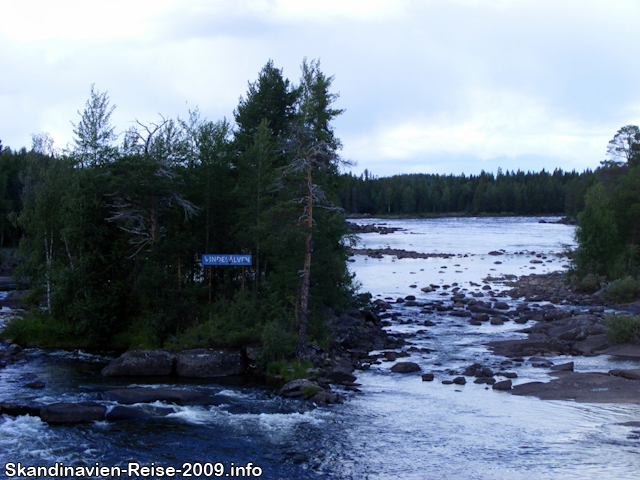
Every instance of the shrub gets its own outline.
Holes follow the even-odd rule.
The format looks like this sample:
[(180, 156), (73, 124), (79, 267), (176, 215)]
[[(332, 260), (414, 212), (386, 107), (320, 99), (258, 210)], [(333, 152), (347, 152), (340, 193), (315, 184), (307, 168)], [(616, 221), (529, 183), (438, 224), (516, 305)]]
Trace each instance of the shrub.
[(264, 361), (271, 361), (290, 357), (295, 351), (297, 338), (295, 334), (287, 331), (281, 323), (277, 321), (271, 321), (264, 326), (261, 337), (263, 348), (262, 353)]
[(571, 276), (571, 284), (577, 288), (580, 292), (589, 293), (593, 293), (599, 290), (604, 282), (606, 281), (606, 277), (604, 276), (592, 273), (590, 273), (582, 278), (575, 274)]
[(267, 366), (267, 374), (273, 376), (279, 375), (287, 382), (301, 378), (305, 378), (307, 369), (311, 368), (312, 366), (311, 362), (307, 360), (300, 362), (295, 361), (290, 363), (284, 360), (271, 361)]
[(320, 389), (318, 386), (314, 385), (306, 385), (306, 386), (302, 388), (302, 393), (308, 398), (313, 397)]
[(631, 302), (640, 297), (640, 280), (629, 277), (617, 280), (611, 283), (604, 295), (604, 297), (607, 301), (623, 303)]
[(640, 340), (640, 315), (611, 314), (606, 316), (607, 336), (610, 341), (614, 343), (619, 343), (636, 342)]

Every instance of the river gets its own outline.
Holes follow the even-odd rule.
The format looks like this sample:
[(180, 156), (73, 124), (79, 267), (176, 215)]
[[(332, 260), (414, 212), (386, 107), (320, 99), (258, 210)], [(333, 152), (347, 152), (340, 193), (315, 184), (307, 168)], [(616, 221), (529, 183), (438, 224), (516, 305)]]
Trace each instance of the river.
[[(519, 325), (473, 325), (441, 313), (425, 314), (397, 303), (397, 318), (388, 330), (416, 334), (407, 341), (416, 348), (406, 360), (418, 363), (424, 372), (434, 372), (434, 382), (423, 382), (419, 374), (401, 375), (389, 371), (394, 362), (383, 362), (365, 371), (356, 371), (361, 392), (346, 392), (346, 403), (316, 409), (302, 402), (278, 397), (270, 388), (248, 382), (178, 382), (178, 387), (225, 396), (225, 403), (215, 407), (183, 407), (157, 403), (143, 407), (163, 415), (159, 420), (140, 422), (100, 422), (76, 426), (50, 426), (35, 417), (0, 417), (0, 478), (6, 478), (4, 465), (10, 462), (26, 465), (125, 465), (129, 462), (179, 467), (186, 462), (222, 462), (226, 468), (251, 462), (263, 469), (261, 478), (278, 479), (619, 479), (636, 478), (640, 469), (640, 428), (621, 424), (640, 420), (640, 405), (584, 404), (567, 401), (545, 401), (492, 390), (481, 384), (445, 385), (440, 382), (471, 363), (495, 364), (503, 359), (492, 356), (483, 343), (500, 338), (517, 338)], [(573, 226), (538, 222), (539, 218), (454, 218), (415, 220), (358, 220), (359, 223), (381, 223), (404, 229), (384, 236), (374, 233), (362, 235), (360, 248), (391, 248), (453, 255), (448, 258), (410, 259), (356, 257), (350, 266), (363, 290), (390, 301), (412, 294), (419, 298), (448, 300), (442, 288), (426, 295), (419, 290), (426, 285), (451, 285), (472, 292), (479, 291), (484, 279), (566, 269), (562, 251), (573, 242)], [(96, 354), (27, 349), (27, 360), (0, 369), (0, 399), (45, 402), (96, 400), (104, 387), (131, 383), (101, 378), (99, 372), (109, 358)], [(638, 365), (604, 357), (575, 358), (576, 370), (606, 371), (612, 368), (632, 368)], [(518, 382), (548, 379), (545, 371), (525, 364), (517, 368)], [(23, 386), (36, 377), (47, 383), (43, 390), (31, 390)], [(411, 320), (432, 320), (436, 325), (427, 331)], [(498, 282), (489, 282), (494, 294), (507, 287)], [(503, 255), (488, 255), (499, 250)]]

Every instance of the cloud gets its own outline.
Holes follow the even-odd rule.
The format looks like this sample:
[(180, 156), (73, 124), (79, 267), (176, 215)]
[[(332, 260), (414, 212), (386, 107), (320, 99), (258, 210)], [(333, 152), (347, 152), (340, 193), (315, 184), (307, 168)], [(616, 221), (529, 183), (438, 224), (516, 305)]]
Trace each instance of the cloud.
[(633, 54), (640, 17), (640, 3), (632, 0), (596, 1), (505, 0), (488, 2), (476, 0), (330, 0), (323, 2), (308, 0), (210, 0), (46, 1), (25, 0), (6, 4), (0, 29), (0, 50), (6, 75), (0, 76), (0, 109), (11, 113), (0, 120), (0, 134), (4, 145), (29, 145), (31, 134), (49, 130), (60, 147), (71, 139), (70, 121), (75, 121), (93, 83), (118, 105), (112, 120), (121, 131), (133, 120), (153, 121), (159, 113), (174, 118), (197, 106), (208, 119), (231, 118), (240, 96), (270, 58), (292, 82), (298, 82), (301, 59), (321, 59), (324, 73), (335, 76), (333, 87), (341, 96), (334, 106), (347, 110), (335, 123), (336, 134), (344, 141), (344, 156), (359, 161), (359, 170), (384, 168), (388, 174), (434, 168), (445, 173), (451, 168), (480, 169), (499, 162), (520, 166), (595, 168), (604, 157), (607, 142), (623, 124), (640, 124), (640, 95), (636, 84), (640, 74), (640, 58)]

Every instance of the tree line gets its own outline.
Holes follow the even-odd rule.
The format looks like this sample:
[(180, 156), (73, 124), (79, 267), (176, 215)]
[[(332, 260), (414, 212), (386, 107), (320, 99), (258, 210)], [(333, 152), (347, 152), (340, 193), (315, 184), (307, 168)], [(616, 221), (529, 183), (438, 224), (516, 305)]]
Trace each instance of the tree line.
[(594, 172), (587, 170), (581, 173), (567, 172), (557, 169), (550, 173), (543, 170), (537, 173), (519, 171), (503, 172), (499, 168), (497, 174), (482, 172), (478, 175), (405, 174), (379, 178), (366, 171), (359, 176), (349, 173), (340, 177), (339, 195), (342, 206), (348, 214), (395, 215), (423, 215), (452, 213), (476, 215), (484, 213), (526, 215), (553, 214), (575, 215), (584, 208), (584, 194), (595, 181)]
[[(269, 60), (234, 110), (234, 127), (228, 120), (209, 121), (193, 110), (187, 119), (160, 119), (140, 122), (119, 135), (109, 120), (114, 109), (106, 92), (100, 93), (94, 87), (77, 124), (73, 124), (74, 140), (64, 151), (56, 151), (48, 134), (34, 135), (31, 150), (0, 148), (0, 245), (17, 248), (22, 261), (14, 278), (30, 280), (32, 303), (45, 305), (47, 309), (35, 308), (27, 319), (11, 325), (11, 335), (40, 339), (41, 343), (128, 348), (229, 346), (261, 342), (267, 361), (304, 350), (307, 340), (323, 344), (329, 341), (322, 322), (329, 308), (344, 307), (353, 301), (354, 289), (346, 264), (347, 246), (343, 240), (348, 231), (343, 212), (336, 207), (340, 143), (330, 122), (343, 111), (332, 107), (338, 95), (330, 91), (333, 78), (322, 73), (319, 62), (303, 60), (299, 84), (293, 84)], [(201, 266), (202, 254), (252, 254), (253, 262), (249, 267)]]

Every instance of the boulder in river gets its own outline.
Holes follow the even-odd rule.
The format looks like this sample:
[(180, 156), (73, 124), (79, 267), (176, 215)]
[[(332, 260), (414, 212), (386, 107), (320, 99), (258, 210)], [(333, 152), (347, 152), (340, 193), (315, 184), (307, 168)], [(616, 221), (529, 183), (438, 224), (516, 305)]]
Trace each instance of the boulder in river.
[(505, 390), (503, 391), (511, 390), (512, 386), (512, 382), (509, 378), (509, 380), (506, 380), (495, 383), (492, 388), (495, 390)]
[(138, 387), (133, 388), (124, 388), (108, 390), (103, 394), (106, 399), (115, 401), (121, 404), (152, 403), (152, 402), (161, 401), (182, 405), (192, 403), (197, 403), (201, 404), (205, 403), (212, 404), (217, 404), (212, 400), (209, 402), (203, 402), (207, 397), (199, 392), (161, 387), (156, 388)]
[(79, 423), (93, 421), (100, 421), (105, 419), (106, 407), (103, 405), (97, 405), (77, 404), (61, 402), (47, 405), (40, 410), (40, 418), (47, 423), (52, 424), (64, 424)]
[(391, 367), (391, 371), (398, 373), (410, 373), (420, 371), (419, 365), (413, 362), (399, 362)]
[(240, 350), (232, 349), (196, 349), (180, 352), (175, 357), (176, 373), (182, 377), (192, 377), (205, 378), (244, 374), (246, 367), (246, 363), (243, 355)]
[(101, 375), (109, 377), (128, 376), (162, 376), (171, 374), (173, 367), (173, 357), (166, 351), (155, 350), (149, 351), (134, 350), (126, 352), (122, 355), (114, 360), (102, 370)]

